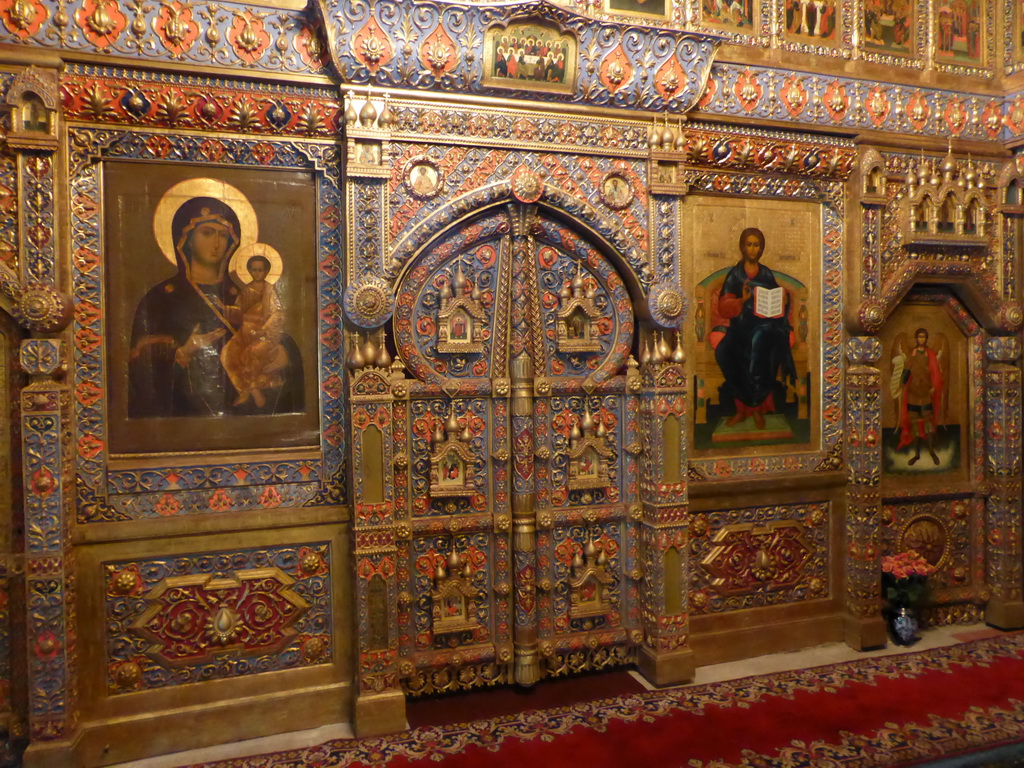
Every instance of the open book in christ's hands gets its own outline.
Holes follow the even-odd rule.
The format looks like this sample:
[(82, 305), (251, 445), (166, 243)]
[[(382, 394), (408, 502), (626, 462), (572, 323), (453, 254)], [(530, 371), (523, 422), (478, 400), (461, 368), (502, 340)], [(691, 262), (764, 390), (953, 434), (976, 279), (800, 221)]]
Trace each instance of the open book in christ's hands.
[(784, 288), (780, 287), (772, 288), (771, 289), (759, 286), (754, 288), (754, 313), (757, 317), (764, 318), (778, 318), (783, 316), (784, 310)]

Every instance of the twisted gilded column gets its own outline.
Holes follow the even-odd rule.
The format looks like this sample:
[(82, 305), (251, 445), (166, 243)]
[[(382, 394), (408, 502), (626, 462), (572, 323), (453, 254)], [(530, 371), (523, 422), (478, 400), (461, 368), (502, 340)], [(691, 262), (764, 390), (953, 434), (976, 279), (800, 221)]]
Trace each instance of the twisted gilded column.
[(519, 685), (532, 685), (540, 678), (540, 666), (538, 648), (536, 596), (536, 523), (533, 456), (533, 363), (525, 354), (512, 361), (511, 372), (511, 416), (515, 450), (513, 456), (512, 528), (515, 595), (514, 652), (514, 678)]
[(531, 205), (512, 209), (513, 233), (513, 295), (518, 294), (521, 300), (514, 302), (512, 324), (512, 352), (510, 391), (511, 430), (513, 447), (512, 464), (512, 534), (514, 593), (514, 622), (513, 645), (515, 683), (526, 686), (533, 685), (540, 677), (536, 591), (537, 574), (533, 412), (534, 360), (541, 360), (543, 354), (536, 328), (539, 321), (532, 226), (537, 211)]

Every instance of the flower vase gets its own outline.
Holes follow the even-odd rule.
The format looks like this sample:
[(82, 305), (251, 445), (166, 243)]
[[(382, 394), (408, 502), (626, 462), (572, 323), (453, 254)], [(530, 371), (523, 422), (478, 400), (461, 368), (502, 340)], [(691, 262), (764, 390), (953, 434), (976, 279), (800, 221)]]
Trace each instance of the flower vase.
[(905, 604), (892, 604), (889, 609), (887, 619), (890, 633), (895, 643), (902, 646), (911, 646), (919, 640), (917, 633), (919, 626), (918, 618), (915, 609)]

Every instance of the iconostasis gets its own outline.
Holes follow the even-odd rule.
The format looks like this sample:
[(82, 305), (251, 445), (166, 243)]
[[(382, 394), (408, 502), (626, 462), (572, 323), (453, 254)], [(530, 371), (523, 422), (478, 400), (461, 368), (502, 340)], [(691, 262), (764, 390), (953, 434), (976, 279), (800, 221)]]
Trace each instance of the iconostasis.
[(913, 548), (937, 568), (925, 622), (1024, 627), (1020, 534), (1020, 246), (1024, 165), (1009, 148), (1024, 130), (1015, 4), (976, 0), (947, 4), (816, 0), (531, 2), (499, 5), (393, 0), (282, 5), (0, 0), (0, 93), (6, 105), (0, 163), (0, 335), (9, 422), (0, 461), (6, 468), (0, 695), (12, 737), (28, 739), (27, 765), (100, 764), (347, 720), (361, 736), (404, 728), (406, 699), (635, 665), (654, 684), (686, 682), (701, 665), (842, 639), (858, 650), (886, 644), (880, 589), (881, 557)]

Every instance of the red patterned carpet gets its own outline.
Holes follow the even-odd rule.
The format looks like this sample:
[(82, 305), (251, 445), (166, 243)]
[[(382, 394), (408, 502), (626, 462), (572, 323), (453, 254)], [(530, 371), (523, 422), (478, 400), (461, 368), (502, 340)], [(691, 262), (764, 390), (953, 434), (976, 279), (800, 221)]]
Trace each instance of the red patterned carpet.
[(718, 683), (623, 695), (548, 709), (526, 711), (462, 724), (421, 726), (391, 737), (333, 741), (314, 747), (209, 764), (201, 768), (324, 768), (335, 766), (406, 768), (538, 768), (569, 765), (590, 768), (705, 768), (789, 766), (842, 767), (923, 765), (947, 757), (943, 765), (1005, 766), (1023, 764), (1006, 753), (1024, 756), (1024, 632), (943, 648)]

